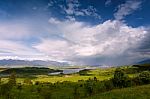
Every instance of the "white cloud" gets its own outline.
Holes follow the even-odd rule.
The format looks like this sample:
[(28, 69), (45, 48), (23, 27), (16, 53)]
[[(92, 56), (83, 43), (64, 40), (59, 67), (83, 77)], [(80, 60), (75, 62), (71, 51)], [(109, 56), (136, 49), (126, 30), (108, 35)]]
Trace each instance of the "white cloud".
[(0, 40), (0, 46), (1, 44), (0, 49), (0, 60), (5, 59), (10, 59), (25, 60), (53, 60), (52, 58), (47, 55), (46, 55), (43, 53), (41, 53), (32, 47), (31, 46), (27, 46), (23, 43), (18, 41), (6, 40)]
[(106, 0), (105, 2), (105, 6), (109, 6), (110, 5), (112, 1), (110, 0)]
[[(9, 59), (7, 58), (16, 59), (25, 59), (32, 60), (36, 59), (43, 60), (51, 60), (64, 61), (68, 61), (76, 63), (85, 63), (92, 62), (92, 59), (99, 58), (104, 58), (108, 59), (112, 58), (121, 59), (118, 57), (126, 55), (125, 57), (131, 57), (127, 60), (133, 59), (137, 56), (142, 57), (141, 53), (135, 52), (132, 51), (137, 48), (145, 38), (148, 33), (147, 29), (143, 27), (140, 27), (134, 28), (120, 21), (116, 20), (108, 20), (103, 23), (98, 24), (93, 26), (83, 22), (76, 21), (75, 19), (73, 20), (64, 20), (62, 21), (54, 18), (50, 18), (48, 22), (50, 23), (47, 26), (45, 31), (49, 32), (47, 37), (44, 37), (45, 33), (41, 32), (37, 31), (41, 36), (39, 41), (34, 43), (29, 41), (24, 41), (20, 40), (26, 37), (30, 37), (34, 35), (34, 39), (35, 38), (38, 39), (40, 35), (35, 35), (36, 34), (34, 30), (28, 31), (31, 29), (23, 25), (19, 26), (15, 24), (14, 27), (10, 25), (5, 25), (1, 27), (0, 28), (1, 33), (0, 42), (0, 55), (1, 55), (0, 59)], [(18, 30), (17, 26), (20, 28)], [(55, 35), (56, 36), (51, 36), (51, 35)], [(10, 35), (6, 34), (10, 33)], [(32, 44), (27, 44), (30, 43)]]
[[(85, 6), (83, 7), (78, 0), (65, 0), (64, 3), (64, 4), (60, 3), (59, 1), (53, 0), (55, 1), (50, 1), (50, 6), (54, 6), (54, 4), (56, 8), (56, 4), (60, 9), (61, 7), (60, 12), (63, 12), (61, 13), (66, 14), (66, 18), (70, 19), (70, 17), (81, 16), (86, 16), (95, 17), (93, 18), (101, 19), (101, 17), (98, 13), (97, 9), (93, 6), (89, 5), (86, 7)], [(65, 6), (65, 2), (66, 4)]]
[(144, 27), (140, 27), (134, 28), (130, 26), (126, 25), (126, 24), (116, 20), (108, 20), (103, 23), (94, 26), (86, 25), (85, 23), (76, 21), (75, 20), (71, 21), (61, 21), (53, 18), (49, 20), (49, 23), (55, 27), (56, 27), (56, 34), (60, 33), (63, 39), (42, 39), (42, 41), (38, 44), (34, 46), (34, 47), (42, 53), (44, 53), (48, 55), (53, 58), (57, 59), (68, 60), (72, 59), (72, 60), (78, 57), (95, 57), (93, 56), (100, 57), (118, 57), (118, 56), (126, 54), (130, 52), (127, 52), (138, 47), (140, 42), (144, 39), (148, 32)]
[[(33, 49), (27, 46), (26, 46), (20, 42), (9, 40), (0, 40), (0, 46), (1, 44), (0, 48), (0, 52), (1, 56), (2, 54), (6, 55), (8, 52), (8, 56), (9, 54), (14, 55), (35, 55), (39, 53), (35, 53), (37, 52)], [(6, 53), (3, 53), (4, 52)]]
[(0, 26), (0, 39), (21, 39), (27, 37), (31, 34), (34, 34), (32, 33), (31, 32), (31, 31), (29, 27), (27, 25), (18, 23), (13, 23), (9, 22), (11, 23), (1, 23)]
[(134, 11), (140, 8), (140, 6), (142, 2), (137, 0), (133, 0), (129, 1), (129, 0), (125, 2), (125, 3), (118, 6), (117, 11), (118, 12), (114, 13), (114, 17), (118, 20), (122, 20), (125, 16), (132, 14), (133, 12)]
[(50, 56), (52, 60), (53, 59), (62, 60), (66, 58), (67, 56), (67, 58), (71, 56), (72, 55), (71, 52), (70, 48), (69, 43), (65, 41), (57, 40), (43, 39), (40, 44), (33, 46), (35, 48), (39, 50), (40, 52), (45, 53), (45, 54)]

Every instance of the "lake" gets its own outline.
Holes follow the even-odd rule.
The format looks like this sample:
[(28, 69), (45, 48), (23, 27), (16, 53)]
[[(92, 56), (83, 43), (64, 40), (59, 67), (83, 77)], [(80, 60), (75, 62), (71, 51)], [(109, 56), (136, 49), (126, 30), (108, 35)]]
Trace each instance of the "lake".
[(65, 74), (70, 74), (79, 72), (80, 71), (85, 69), (64, 69), (63, 72)]
[[(82, 70), (85, 70), (83, 69), (63, 69), (63, 72), (62, 73), (65, 74), (69, 74), (76, 73)], [(62, 72), (56, 72), (52, 73), (49, 73), (49, 75), (56, 75), (60, 74)]]

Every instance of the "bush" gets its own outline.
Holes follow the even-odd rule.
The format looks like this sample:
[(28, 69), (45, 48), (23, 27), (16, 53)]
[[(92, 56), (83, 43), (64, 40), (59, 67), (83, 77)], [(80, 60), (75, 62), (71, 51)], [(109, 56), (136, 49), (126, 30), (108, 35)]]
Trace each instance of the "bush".
[(149, 84), (150, 82), (150, 72), (148, 71), (144, 71), (140, 73), (138, 77), (140, 84)]
[(131, 81), (129, 79), (128, 75), (126, 75), (124, 71), (122, 69), (118, 68), (115, 70), (114, 76), (113, 80), (112, 78), (114, 86), (117, 87), (122, 88), (123, 87), (127, 87), (131, 85)]
[(80, 94), (78, 90), (78, 87), (79, 86), (75, 85), (73, 91), (73, 93), (74, 99), (79, 99)]
[(88, 78), (90, 79), (86, 81), (84, 86), (86, 90), (86, 93), (90, 96), (93, 94), (94, 90), (95, 82), (97, 82), (93, 80), (95, 79), (92, 79)]
[(24, 80), (24, 83), (30, 85), (32, 84), (32, 81), (31, 80), (27, 78), (27, 79)]
[(14, 72), (10, 75), (8, 83), (9, 84), (12, 86), (16, 85), (16, 74)]
[(114, 87), (112, 79), (104, 81), (104, 86), (105, 84), (106, 91), (112, 90)]
[(0, 85), (0, 97), (5, 97), (6, 99), (10, 97), (10, 93), (12, 89), (12, 85), (11, 85), (7, 83), (5, 84)]

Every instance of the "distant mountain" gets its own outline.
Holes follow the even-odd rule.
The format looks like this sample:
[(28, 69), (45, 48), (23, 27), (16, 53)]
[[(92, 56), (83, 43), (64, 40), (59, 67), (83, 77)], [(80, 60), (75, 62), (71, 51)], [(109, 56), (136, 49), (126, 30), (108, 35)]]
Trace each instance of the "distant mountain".
[(64, 62), (50, 61), (36, 60), (31, 61), (25, 60), (17, 60), (7, 59), (9, 60), (3, 59), (5, 60), (0, 60), (0, 66), (66, 66), (70, 65), (66, 62)]
[(137, 63), (139, 64), (150, 64), (150, 59), (145, 59), (147, 60), (143, 60), (139, 62)]

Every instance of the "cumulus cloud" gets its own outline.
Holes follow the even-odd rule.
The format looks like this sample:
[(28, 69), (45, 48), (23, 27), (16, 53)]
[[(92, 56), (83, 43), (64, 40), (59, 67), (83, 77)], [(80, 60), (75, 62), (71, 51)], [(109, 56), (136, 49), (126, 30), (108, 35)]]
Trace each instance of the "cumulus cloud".
[(120, 20), (124, 19), (124, 17), (131, 14), (136, 10), (140, 8), (142, 2), (137, 0), (128, 0), (123, 4), (119, 5), (117, 9), (117, 12), (115, 13), (114, 14), (115, 19)]
[(96, 8), (92, 7), (94, 6), (89, 6), (86, 8), (81, 8), (83, 9), (80, 8), (81, 6), (78, 0), (71, 0), (73, 1), (67, 0), (66, 4), (67, 2), (67, 4), (66, 8), (64, 5), (64, 10), (67, 15), (70, 16), (75, 16), (73, 15), (78, 16), (92, 16), (99, 19), (101, 18), (100, 15), (97, 14), (97, 12)]
[[(149, 50), (140, 45), (145, 42), (149, 43), (149, 30), (144, 27), (138, 27), (134, 28), (118, 20), (108, 20), (102, 23), (95, 25), (90, 25), (84, 22), (80, 22), (75, 20), (59, 20), (55, 18), (49, 18), (49, 23), (46, 28), (40, 30), (41, 33), (37, 32), (38, 35), (36, 35), (35, 31), (29, 28), (24, 25), (5, 25), (0, 28), (1, 37), (0, 38), (0, 55), (1, 55), (0, 59), (9, 59), (7, 58), (16, 59), (22, 59), (35, 60), (33, 59), (47, 60), (66, 61), (81, 65), (82, 64), (110, 64), (115, 63), (120, 64), (124, 62), (129, 63), (133, 62), (135, 59), (139, 59), (145, 57), (149, 57)], [(26, 37), (32, 37), (34, 34), (34, 38), (38, 39), (38, 42), (29, 42), (20, 40)], [(47, 31), (47, 34), (42, 34), (42, 30)], [(42, 35), (48, 35), (47, 36)]]
[(66, 14), (66, 18), (70, 19), (71, 17), (71, 19), (75, 17), (76, 16), (88, 16), (93, 17), (99, 19), (101, 19), (101, 17), (98, 13), (97, 9), (94, 7), (90, 5), (86, 7), (83, 7), (78, 0), (65, 0), (64, 3), (65, 4), (60, 3), (59, 1), (53, 0), (52, 2), (51, 0), (49, 4), (48, 2), (48, 6), (51, 7), (55, 5), (55, 6), (58, 5), (58, 7), (62, 8), (60, 9), (61, 11), (62, 12)]
[(30, 48), (31, 47), (26, 46), (20, 42), (19, 41), (17, 42), (18, 41), (6, 40), (0, 40), (0, 46), (1, 44), (0, 49), (0, 54), (3, 55), (3, 54), (6, 55), (8, 54), (9, 56), (9, 54), (14, 55), (32, 55), (37, 54), (35, 50), (34, 52), (34, 49)]
[(0, 40), (0, 46), (1, 44), (0, 49), (0, 60), (4, 59), (8, 59), (23, 60), (53, 60), (52, 58), (47, 55), (43, 53), (41, 53), (33, 48), (33, 47), (25, 45), (24, 42), (17, 41), (7, 40)]
[(89, 59), (89, 57), (91, 57), (90, 59), (100, 58), (104, 58), (108, 59), (113, 58), (118, 59), (119, 56), (124, 57), (122, 56), (128, 57), (130, 53), (133, 53), (133, 50), (139, 47), (140, 42), (145, 38), (148, 33), (148, 32), (145, 27), (140, 27), (134, 28), (126, 24), (116, 20), (108, 20), (103, 23), (93, 26), (87, 25), (83, 22), (74, 21), (70, 21), (66, 20), (67, 21), (62, 21), (52, 18), (49, 21), (49, 23), (54, 25), (56, 27), (57, 33), (61, 33), (61, 38), (55, 39), (49, 39), (51, 38), (44, 40), (42, 39), (40, 43), (33, 47), (40, 51), (47, 54), (53, 58), (60, 59), (75, 61), (79, 58), (83, 58), (83, 60), (79, 60), (84, 63), (85, 59)]
[[(5, 24), (1, 25), (0, 30), (1, 37), (0, 38), (0, 51), (1, 59), (9, 59), (7, 58), (16, 59), (26, 59), (33, 60), (31, 59), (49, 60), (66, 61), (71, 62), (75, 64), (92, 64), (121, 63), (129, 61), (133, 62), (136, 58), (148, 57), (149, 54), (145, 54), (142, 57), (144, 50), (149, 50), (141, 46), (142, 42), (149, 42), (148, 38), (149, 30), (144, 27), (138, 27), (134, 28), (118, 20), (108, 20), (102, 23), (95, 25), (90, 25), (84, 22), (80, 22), (75, 20), (59, 20), (55, 18), (49, 18), (49, 23), (45, 28), (41, 28), (34, 31), (34, 28), (31, 29), (30, 27), (23, 24), (22, 25), (14, 24), (15, 25), (9, 24)], [(29, 37), (38, 39), (38, 42), (25, 41), (21, 40), (27, 37)], [(134, 50), (138, 48), (140, 50)], [(48, 35), (46, 36), (43, 35)]]
[(65, 59), (67, 56), (67, 58), (71, 56), (72, 54), (71, 50), (70, 49), (69, 43), (65, 41), (59, 40), (53, 40), (47, 39), (43, 39), (38, 45), (32, 46), (35, 48), (41, 52), (41, 53), (45, 53), (45, 54), (50, 56), (52, 59), (61, 60)]
[[(46, 58), (46, 55), (44, 54), (39, 53), (41, 52), (36, 51), (36, 49), (32, 48), (31, 44), (32, 45), (33, 45), (37, 42), (36, 39), (38, 40), (39, 37), (43, 37), (41, 35), (41, 33), (45, 32), (43, 28), (42, 29), (40, 25), (40, 30), (36, 25), (32, 26), (33, 25), (32, 23), (28, 24), (30, 23), (23, 21), (19, 21), (20, 20), (16, 21), (2, 22), (0, 24), (0, 59), (30, 59), (30, 58), (34, 59), (44, 59), (44, 55)], [(43, 57), (41, 58), (41, 54)], [(40, 31), (42, 30), (43, 32)]]

